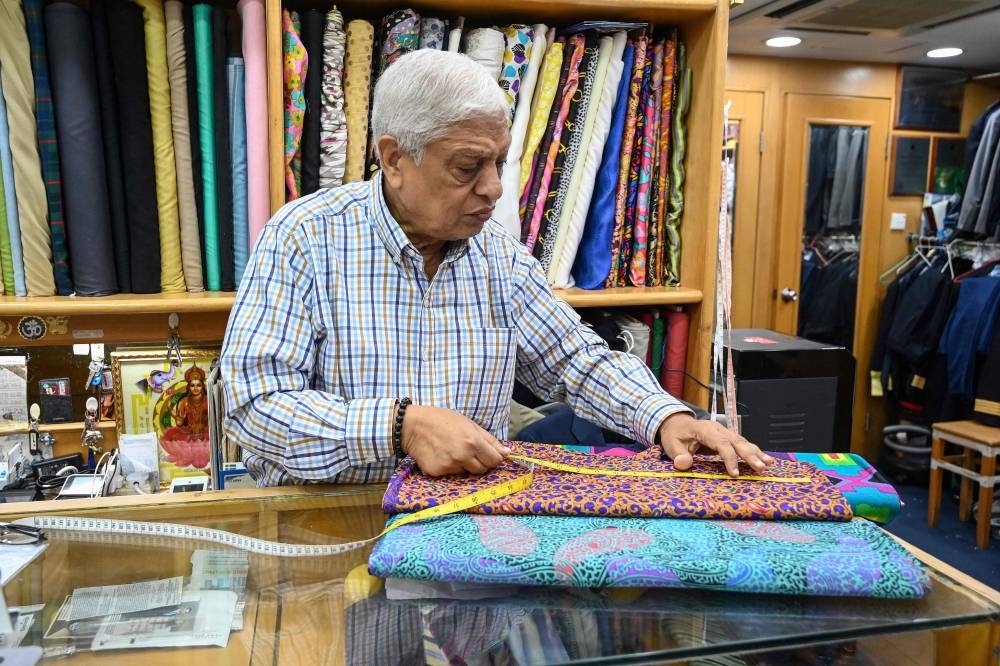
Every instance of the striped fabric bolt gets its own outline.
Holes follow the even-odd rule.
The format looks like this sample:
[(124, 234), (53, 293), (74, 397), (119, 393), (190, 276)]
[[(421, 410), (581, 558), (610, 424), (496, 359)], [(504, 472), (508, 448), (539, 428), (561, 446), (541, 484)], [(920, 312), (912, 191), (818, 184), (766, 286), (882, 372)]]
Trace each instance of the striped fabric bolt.
[(31, 55), (31, 68), (35, 85), (35, 110), (39, 151), (48, 206), (48, 220), (50, 231), (55, 284), (58, 295), (68, 295), (74, 292), (69, 270), (65, 223), (63, 217), (62, 199), (57, 140), (46, 53), (42, 0), (22, 0)]
[(433, 281), (425, 276), (420, 255), (387, 210), (380, 177), (318, 192), (283, 207), (266, 227), (251, 257), (232, 312), (222, 354), (222, 374), (226, 378), (227, 434), (244, 449), (246, 465), (261, 486), (329, 481), (372, 482), (387, 480), (396, 466), (390, 438), (395, 399), (406, 396), (418, 404), (449, 408), (464, 414), (497, 437), (506, 436), (514, 377), (547, 400), (566, 400), (579, 414), (649, 445), (664, 417), (685, 408), (662, 390), (640, 358), (610, 350), (567, 304), (554, 296), (537, 262), (494, 220), (467, 242), (453, 242)]

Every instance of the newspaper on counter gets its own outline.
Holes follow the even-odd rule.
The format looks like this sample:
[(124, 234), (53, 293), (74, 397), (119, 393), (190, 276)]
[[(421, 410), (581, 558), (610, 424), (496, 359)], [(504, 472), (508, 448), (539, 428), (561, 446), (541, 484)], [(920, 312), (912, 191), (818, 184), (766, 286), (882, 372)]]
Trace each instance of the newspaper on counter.
[(127, 613), (156, 608), (179, 605), (183, 589), (183, 577), (177, 576), (172, 578), (121, 585), (81, 588), (74, 590), (66, 612), (66, 619), (70, 621), (122, 613)]
[(246, 603), (245, 589), (249, 567), (249, 559), (247, 553), (240, 551), (228, 551), (204, 549), (198, 549), (191, 555), (192, 571), (190, 581), (185, 589), (189, 591), (208, 590), (230, 590), (237, 593), (238, 597), (231, 627), (231, 631), (241, 631), (243, 627), (243, 620)]

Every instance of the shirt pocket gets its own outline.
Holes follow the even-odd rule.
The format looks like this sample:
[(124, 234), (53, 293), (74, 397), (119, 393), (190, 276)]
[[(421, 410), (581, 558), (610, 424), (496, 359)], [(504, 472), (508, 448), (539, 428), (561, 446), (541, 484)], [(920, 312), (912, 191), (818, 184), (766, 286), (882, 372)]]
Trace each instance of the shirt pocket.
[(506, 437), (515, 372), (517, 348), (517, 331), (513, 328), (453, 329), (444, 334), (439, 356), (445, 362), (436, 364), (435, 370), (441, 372), (440, 389), (450, 408), (465, 415), (496, 436)]

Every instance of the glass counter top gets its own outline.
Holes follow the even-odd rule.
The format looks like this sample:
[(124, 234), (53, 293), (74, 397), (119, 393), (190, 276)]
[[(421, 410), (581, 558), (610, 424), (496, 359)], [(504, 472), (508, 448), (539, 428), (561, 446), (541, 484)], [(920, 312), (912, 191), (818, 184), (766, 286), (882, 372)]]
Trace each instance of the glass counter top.
[[(327, 664), (532, 664), (555, 663), (617, 664), (664, 663), (713, 656), (842, 643), (874, 636), (1000, 622), (1000, 594), (917, 552), (926, 563), (934, 585), (926, 597), (915, 601), (759, 595), (692, 590), (520, 588), (491, 599), (388, 599), (383, 582), (366, 574), (369, 546), (341, 554), (321, 557), (277, 557), (249, 553), (241, 630), (231, 632), (227, 647), (153, 648), (95, 652), (46, 641), (47, 657), (67, 657), (71, 663), (160, 664)], [(60, 515), (172, 523), (209, 527), (272, 541), (301, 544), (333, 544), (370, 538), (380, 532), (386, 520), (380, 508), (382, 486), (307, 487), (2, 505), (0, 522), (31, 515)], [(47, 530), (46, 549), (3, 586), (8, 606), (45, 605), (23, 645), (37, 644), (67, 596), (77, 588), (192, 575), (192, 554), (199, 549), (227, 550), (225, 546), (170, 537)]]

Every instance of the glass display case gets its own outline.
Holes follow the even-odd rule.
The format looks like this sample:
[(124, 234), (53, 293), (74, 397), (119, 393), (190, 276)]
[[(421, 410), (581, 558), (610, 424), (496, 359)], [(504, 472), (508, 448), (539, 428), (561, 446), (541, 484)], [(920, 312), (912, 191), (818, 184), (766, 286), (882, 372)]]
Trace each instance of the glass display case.
[[(66, 637), (80, 627), (67, 628), (60, 639), (52, 625), (66, 598), (78, 588), (122, 584), (181, 576), (190, 584), (195, 551), (240, 552), (218, 543), (140, 532), (120, 522), (99, 533), (46, 529), (45, 548), (17, 573), (2, 572), (7, 603), (34, 615), (21, 645), (42, 645), (46, 659), (62, 658), (74, 663), (157, 664), (539, 664), (562, 663), (612, 664), (679, 663), (702, 664), (879, 664), (988, 663), (1000, 637), (1000, 594), (915, 550), (927, 566), (934, 584), (929, 595), (917, 601), (755, 595), (693, 590), (523, 588), (497, 591), (501, 596), (483, 599), (388, 599), (383, 582), (366, 574), (369, 546), (331, 556), (276, 556), (248, 553), (232, 630), (224, 647), (163, 647), (91, 652), (90, 638)], [(314, 486), (3, 505), (0, 521), (8, 522), (27, 515), (59, 515), (207, 527), (282, 543), (334, 544), (374, 537), (384, 527), (380, 486)]]

